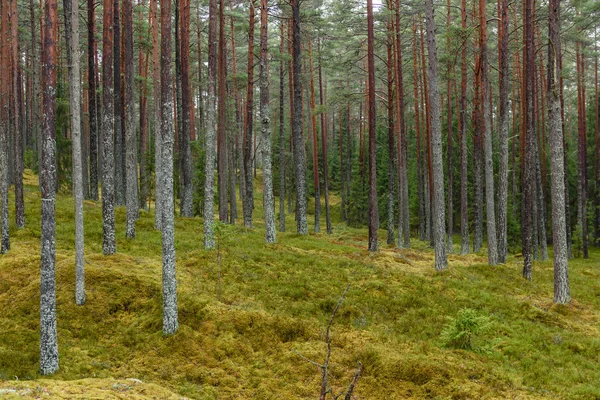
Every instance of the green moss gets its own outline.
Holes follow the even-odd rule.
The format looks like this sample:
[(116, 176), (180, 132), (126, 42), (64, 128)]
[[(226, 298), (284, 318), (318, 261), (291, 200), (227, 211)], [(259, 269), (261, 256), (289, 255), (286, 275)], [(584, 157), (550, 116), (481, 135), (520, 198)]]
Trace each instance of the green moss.
[[(57, 196), (57, 299), (60, 369), (52, 378), (42, 380), (38, 374), (39, 350), (39, 255), (40, 199), (35, 177), (28, 172), (26, 191), (26, 228), (18, 231), (11, 225), (13, 247), (0, 261), (0, 388), (12, 388), (28, 398), (47, 393), (56, 398), (99, 397), (108, 398), (174, 398), (179, 395), (197, 399), (270, 398), (315, 398), (319, 392), (320, 374), (316, 367), (301, 359), (297, 353), (320, 363), (325, 359), (324, 330), (341, 291), (349, 282), (350, 288), (332, 326), (331, 382), (337, 394), (348, 384), (360, 360), (365, 368), (355, 393), (362, 398), (376, 399), (413, 398), (598, 398), (600, 394), (600, 371), (597, 366), (600, 349), (600, 297), (597, 290), (599, 250), (590, 248), (590, 260), (574, 260), (569, 267), (574, 301), (569, 306), (552, 306), (552, 262), (535, 263), (533, 283), (521, 279), (521, 259), (511, 258), (506, 266), (488, 267), (483, 255), (450, 256), (450, 270), (442, 274), (433, 271), (433, 254), (426, 244), (415, 240), (413, 248), (400, 251), (385, 246), (375, 256), (366, 252), (366, 231), (335, 224), (333, 235), (279, 233), (276, 245), (265, 245), (260, 186), (257, 190), (255, 229), (223, 225), (219, 231), (220, 252), (202, 250), (202, 219), (176, 219), (176, 236), (180, 329), (173, 337), (162, 336), (161, 269), (161, 237), (153, 228), (154, 213), (141, 211), (136, 240), (126, 240), (124, 208), (116, 208), (117, 255), (101, 256), (101, 203), (85, 201), (86, 265), (87, 304), (79, 308), (74, 302), (74, 246), (73, 201), (66, 193)], [(443, 348), (439, 338), (449, 316), (456, 316), (462, 308), (472, 308), (493, 321), (485, 335), (486, 351), (476, 352)], [(286, 220), (289, 230), (295, 226), (292, 213)], [(332, 208), (338, 207), (339, 199), (333, 197)]]

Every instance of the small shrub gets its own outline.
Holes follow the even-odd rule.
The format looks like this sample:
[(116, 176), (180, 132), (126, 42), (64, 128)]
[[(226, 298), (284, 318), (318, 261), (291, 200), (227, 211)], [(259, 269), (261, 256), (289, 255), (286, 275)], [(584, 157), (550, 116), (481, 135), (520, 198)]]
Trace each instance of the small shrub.
[(477, 335), (485, 333), (489, 328), (490, 324), (490, 320), (488, 316), (480, 315), (475, 309), (465, 308), (459, 311), (456, 318), (449, 317), (449, 322), (443, 330), (441, 334), (441, 339), (445, 346), (455, 348), (469, 350), (473, 350), (473, 340)]

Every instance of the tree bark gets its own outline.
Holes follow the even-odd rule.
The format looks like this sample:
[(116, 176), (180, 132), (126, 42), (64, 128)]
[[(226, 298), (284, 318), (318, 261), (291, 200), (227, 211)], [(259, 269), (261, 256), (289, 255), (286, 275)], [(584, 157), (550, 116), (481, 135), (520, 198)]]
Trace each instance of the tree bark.
[(73, 194), (75, 205), (75, 238), (76, 284), (75, 299), (77, 305), (83, 305), (86, 299), (85, 292), (84, 267), (84, 229), (83, 202), (82, 163), (81, 144), (81, 92), (79, 46), (79, 4), (77, 0), (63, 0), (63, 6), (65, 17), (65, 35), (68, 55), (67, 56), (69, 67), (68, 71), (69, 75), (70, 105), (72, 152), (72, 166)]
[[(284, 89), (285, 85), (284, 78), (284, 60), (282, 56), (280, 60), (279, 71), (279, 140), (279, 180), (280, 178), (279, 187), (279, 228), (280, 232), (285, 232), (285, 195), (286, 173), (285, 150), (285, 140), (284, 125), (285, 121), (284, 116)], [(280, 52), (283, 56), (285, 48), (285, 32), (283, 20), (280, 25), (281, 33)]]
[(296, 215), (297, 233), (304, 235), (308, 234), (307, 210), (306, 166), (302, 121), (302, 91), (301, 68), (302, 64), (301, 53), (300, 14), (300, 0), (291, 0), (292, 16), (292, 44), (293, 52), (292, 56), (293, 62), (293, 82), (294, 96), (292, 122), (292, 132), (295, 176), (296, 192)]
[(103, 65), (103, 121), (102, 125), (103, 157), (102, 203), (103, 219), (103, 252), (106, 256), (116, 253), (115, 226), (115, 213), (114, 209), (115, 197), (115, 168), (114, 145), (113, 137), (115, 122), (115, 100), (113, 84), (113, 65), (114, 15), (113, 0), (104, 0), (104, 15), (103, 24), (104, 28), (103, 37), (103, 53), (102, 57)]
[(162, 155), (162, 169), (163, 169), (161, 186), (162, 216), (162, 257), (163, 261), (162, 274), (163, 316), (163, 335), (173, 335), (178, 329), (177, 289), (174, 235), (174, 202), (173, 179), (173, 156), (174, 134), (173, 118), (174, 114), (174, 105), (172, 93), (171, 60), (171, 0), (161, 0), (160, 4), (161, 8), (161, 102), (162, 106), (161, 127)]
[(262, 143), (263, 183), (263, 203), (265, 223), (265, 236), (267, 244), (276, 242), (275, 214), (275, 203), (273, 191), (272, 165), (271, 154), (271, 140), (269, 100), (268, 61), (268, 9), (267, 0), (261, 0), (260, 7), (260, 21), (261, 25), (260, 36), (260, 104)]
[(252, 169), (253, 153), (252, 149), (253, 127), (253, 109), (254, 105), (253, 101), (254, 91), (253, 83), (254, 79), (254, 34), (255, 12), (255, 2), (251, 0), (250, 7), (248, 41), (248, 82), (246, 103), (245, 130), (243, 151), (244, 167), (244, 181), (245, 192), (242, 199), (243, 203), (244, 225), (248, 228), (252, 228), (253, 198), (253, 184)]
[(182, 128), (181, 151), (179, 156), (181, 160), (181, 173), (182, 177), (181, 214), (184, 217), (193, 217), (193, 191), (192, 160), (190, 143), (192, 122), (191, 114), (192, 110), (189, 76), (190, 30), (190, 0), (181, 0), (181, 82), (182, 104)]
[(213, 249), (215, 245), (214, 230), (214, 170), (217, 147), (216, 130), (216, 90), (217, 74), (216, 35), (217, 9), (216, 0), (209, 0), (209, 21), (208, 44), (208, 85), (206, 131), (205, 181), (204, 190), (204, 208), (203, 212), (204, 224), (204, 249)]
[(555, 78), (559, 72), (556, 56), (557, 44), (560, 39), (560, 0), (550, 0), (549, 7), (548, 73), (547, 80), (548, 113), (551, 169), (552, 219), (554, 258), (554, 302), (562, 305), (571, 301), (568, 274), (568, 254), (565, 213), (565, 202), (564, 157), (562, 123), (559, 94)]
[(393, 10), (391, 7), (391, 2), (387, 2), (387, 6), (390, 12), (390, 19), (386, 22), (387, 34), (386, 46), (387, 56), (387, 87), (388, 91), (387, 95), (388, 144), (388, 168), (387, 197), (387, 244), (394, 244), (395, 240), (395, 228), (394, 224), (395, 216), (394, 208), (395, 184), (395, 176), (394, 171), (396, 162), (395, 133), (395, 118), (394, 113), (395, 109), (394, 86), (394, 67), (393, 44)]
[(123, 0), (123, 14), (124, 58), (125, 112), (124, 116), (125, 120), (125, 141), (126, 163), (125, 167), (126, 183), (125, 187), (126, 191), (126, 238), (135, 238), (135, 223), (139, 211), (138, 188), (137, 170), (138, 166), (137, 155), (137, 137), (135, 129), (135, 122), (134, 85), (133, 87), (134, 75), (133, 42), (133, 9), (132, 0)]
[(89, 132), (89, 168), (90, 198), (93, 200), (98, 200), (98, 110), (96, 101), (97, 91), (96, 83), (97, 67), (95, 61), (95, 7), (94, 0), (87, 0), (87, 24), (88, 32), (87, 47), (88, 51), (87, 55), (88, 67), (88, 89), (89, 93), (88, 98)]
[(508, 135), (509, 123), (509, 104), (508, 100), (509, 84), (509, 66), (508, 62), (509, 58), (508, 35), (509, 35), (508, 0), (502, 0), (500, 8), (501, 12), (500, 20), (499, 49), (499, 80), (500, 84), (499, 93), (499, 124), (500, 130), (499, 134), (500, 154), (498, 188), (498, 257), (497, 261), (500, 263), (506, 263), (507, 253), (507, 220), (508, 190), (508, 155), (509, 139)]
[(434, 173), (433, 176), (433, 232), (435, 252), (435, 269), (439, 271), (447, 268), (447, 260), (445, 238), (445, 222), (443, 168), (440, 111), (440, 100), (438, 84), (437, 62), (435, 28), (434, 13), (432, 0), (426, 0), (426, 18), (428, 53), (429, 62), (428, 69), (429, 93), (431, 116), (431, 155)]
[(533, 97), (534, 54), (535, 50), (533, 44), (533, 35), (532, 0), (525, 0), (523, 4), (524, 28), (524, 68), (523, 79), (525, 80), (523, 95), (524, 100), (522, 118), (524, 121), (525, 146), (523, 167), (523, 187), (522, 226), (523, 258), (524, 262), (523, 273), (524, 279), (532, 280), (533, 236), (533, 209), (535, 198), (535, 165), (534, 152), (535, 130), (534, 122)]
[[(51, 375), (59, 369), (59, 361), (56, 320), (55, 241), (56, 168), (56, 143), (55, 139), (56, 101), (56, 58), (57, 54), (56, 43), (58, 21), (57, 16), (57, 0), (46, 0), (44, 4), (44, 37), (42, 49), (43, 110), (42, 141), (41, 145), (42, 157), (41, 174), (42, 218), (41, 241), (41, 272), (40, 295), (40, 371), (42, 375)], [(5, 21), (3, 17), (3, 27)]]
[[(459, 133), (460, 135), (461, 191), (461, 255), (469, 254), (470, 249), (469, 222), (468, 193), (468, 160), (467, 137), (467, 80), (466, 43), (464, 43), (461, 52), (461, 82), (460, 105)], [(467, 19), (466, 0), (461, 0), (461, 13), (462, 29), (467, 30)]]
[(481, 119), (483, 123), (484, 147), (485, 158), (484, 159), (485, 178), (487, 239), (488, 245), (488, 264), (493, 266), (497, 264), (497, 258), (498, 254), (497, 247), (495, 205), (494, 176), (493, 161), (491, 109), (490, 107), (491, 93), (489, 86), (488, 73), (487, 38), (487, 28), (486, 5), (485, 0), (479, 0), (479, 7), (480, 49), (481, 58), (480, 63), (482, 88), (481, 86), (482, 109), (483, 115)]
[(317, 107), (315, 99), (315, 71), (313, 67), (312, 42), (312, 37), (308, 39), (308, 57), (310, 69), (310, 106), (313, 153), (313, 177), (315, 189), (315, 232), (318, 233), (321, 229), (321, 195), (319, 179), (319, 146), (317, 132)]
[(155, 168), (155, 229), (162, 230), (162, 209), (161, 190), (159, 190), (162, 180), (161, 176), (162, 170), (162, 144), (160, 138), (161, 114), (161, 107), (159, 99), (161, 98), (160, 77), (159, 46), (159, 27), (158, 0), (150, 0), (151, 29), (152, 43), (152, 70), (153, 92), (153, 121), (155, 148)]
[(219, 40), (218, 63), (218, 117), (217, 150), (218, 187), (219, 199), (219, 220), (226, 223), (228, 219), (228, 185), (227, 134), (226, 127), (227, 123), (226, 114), (226, 49), (225, 26), (225, 17), (224, 0), (220, 0), (219, 13)]
[(369, 218), (368, 222), (369, 228), (369, 251), (373, 252), (378, 250), (378, 236), (377, 231), (379, 227), (379, 220), (377, 190), (376, 157), (376, 120), (375, 97), (375, 77), (374, 54), (373, 9), (372, 0), (367, 0), (367, 46), (368, 80), (369, 84), (368, 101), (369, 135), (369, 209), (368, 214)]
[(116, 205), (125, 205), (125, 178), (124, 157), (123, 128), (123, 103), (121, 95), (122, 90), (121, 75), (121, 26), (120, 17), (119, 0), (114, 0), (114, 11), (113, 20), (114, 28), (113, 32), (114, 38), (113, 42), (114, 46), (113, 68), (114, 78), (114, 145), (115, 171), (114, 176)]
[[(9, 100), (10, 96), (10, 51), (9, 40), (10, 34), (8, 4), (7, 0), (0, 1), (1, 8), (0, 17), (1, 38), (0, 43), (0, 138), (0, 152), (1, 166), (0, 175), (1, 179), (0, 186), (1, 205), (2, 212), (0, 218), (1, 231), (0, 254), (3, 254), (10, 250), (9, 214), (8, 205), (9, 173), (8, 175), (9, 155), (8, 147), (9, 145), (9, 136), (10, 116), (9, 112), (10, 104)], [(41, 169), (41, 161), (39, 164)]]
[(324, 195), (326, 218), (326, 229), (328, 234), (332, 234), (332, 228), (330, 212), (329, 197), (329, 185), (328, 170), (327, 131), (326, 116), (324, 108), (324, 97), (322, 73), (321, 44), (321, 40), (319, 37), (317, 44), (318, 48), (319, 66), (318, 64), (319, 86), (319, 100), (321, 108), (320, 120), (320, 124), (322, 144), (322, 158), (323, 168), (324, 190)]
[(23, 134), (22, 130), (23, 126), (22, 109), (22, 90), (20, 57), (18, 36), (18, 19), (17, 0), (9, 0), (10, 10), (11, 43), (12, 55), (12, 96), (13, 102), (12, 106), (13, 112), (14, 142), (13, 154), (14, 174), (13, 179), (15, 190), (15, 222), (18, 229), (23, 228), (25, 224), (24, 197), (23, 186)]

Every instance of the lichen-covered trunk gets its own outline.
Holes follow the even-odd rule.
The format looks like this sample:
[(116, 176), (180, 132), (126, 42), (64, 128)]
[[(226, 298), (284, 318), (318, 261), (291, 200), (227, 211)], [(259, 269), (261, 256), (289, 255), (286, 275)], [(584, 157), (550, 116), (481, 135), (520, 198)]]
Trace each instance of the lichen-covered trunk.
[(387, 56), (387, 76), (388, 102), (387, 106), (388, 116), (388, 162), (387, 203), (387, 244), (394, 244), (395, 240), (395, 228), (394, 224), (395, 218), (394, 206), (395, 200), (395, 176), (394, 172), (396, 160), (395, 135), (395, 122), (394, 111), (395, 103), (393, 86), (394, 82), (393, 41), (393, 26), (390, 20), (386, 23), (388, 31), (388, 39), (386, 44)]
[(568, 254), (565, 212), (565, 180), (563, 138), (559, 93), (555, 78), (560, 70), (557, 65), (555, 46), (560, 39), (560, 21), (559, 16), (560, 0), (549, 0), (549, 26), (547, 90), (550, 152), (552, 212), (553, 248), (554, 260), (554, 302), (561, 304), (569, 303), (571, 299), (568, 274)]
[(217, 11), (216, 0), (209, 0), (208, 65), (208, 86), (206, 128), (206, 133), (205, 146), (206, 144), (205, 167), (204, 204), (203, 214), (204, 224), (204, 249), (212, 249), (215, 247), (214, 228), (214, 171), (217, 147), (216, 138), (216, 83), (217, 79), (216, 36)]
[(487, 37), (487, 29), (486, 4), (485, 0), (479, 0), (480, 51), (481, 81), (482, 85), (481, 89), (482, 93), (482, 110), (483, 114), (481, 120), (483, 124), (484, 158), (485, 182), (486, 204), (486, 218), (488, 253), (488, 265), (497, 265), (497, 247), (495, 205), (494, 174), (493, 163), (492, 133), (491, 110), (490, 106), (491, 92), (489, 87), (488, 72)]
[(433, 167), (433, 202), (432, 207), (433, 213), (433, 235), (435, 251), (435, 269), (439, 271), (447, 268), (447, 260), (445, 238), (444, 180), (441, 130), (440, 111), (440, 100), (438, 84), (436, 40), (435, 35), (435, 26), (433, 4), (433, 0), (426, 0), (426, 23), (428, 54), (428, 68), (429, 98), (431, 117), (431, 155)]
[(90, 199), (94, 200), (98, 200), (98, 124), (98, 112), (96, 100), (97, 93), (96, 82), (96, 78), (97, 70), (95, 60), (95, 9), (94, 0), (87, 0), (87, 27), (88, 31), (87, 46), (88, 78), (88, 89), (89, 93), (88, 98), (89, 134), (89, 173)]
[(190, 29), (190, 0), (181, 0), (181, 82), (182, 104), (182, 124), (181, 151), (179, 155), (181, 162), (182, 187), (181, 190), (181, 215), (184, 217), (193, 217), (193, 183), (192, 160), (191, 149), (190, 145), (192, 120), (191, 115), (192, 108), (190, 84), (189, 79)]
[(398, 143), (398, 172), (397, 176), (398, 186), (398, 248), (406, 247), (410, 247), (409, 195), (408, 186), (407, 160), (408, 150), (408, 145), (406, 128), (405, 123), (405, 112), (404, 95), (402, 46), (400, 24), (400, 1), (396, 0), (395, 9), (395, 37), (396, 59), (396, 85), (397, 125), (397, 130), (399, 134)]
[(373, 252), (378, 250), (378, 237), (377, 233), (379, 226), (379, 220), (377, 190), (376, 157), (376, 120), (375, 97), (375, 77), (374, 54), (373, 8), (372, 0), (367, 0), (367, 46), (368, 82), (369, 82), (368, 103), (369, 139), (369, 197), (368, 228), (369, 234), (368, 245), (369, 251)]
[(114, 37), (113, 32), (114, 27), (113, 22), (113, 16), (114, 10), (112, 0), (104, 0), (104, 12), (103, 53), (102, 57), (103, 63), (103, 89), (102, 87), (103, 99), (102, 147), (103, 157), (102, 204), (103, 226), (103, 252), (106, 256), (116, 253), (115, 226), (115, 188), (114, 184), (115, 176), (115, 168), (114, 145), (113, 138), (115, 121), (114, 104), (115, 98), (113, 84), (113, 41)]
[[(461, 254), (464, 255), (470, 252), (469, 222), (468, 193), (468, 160), (467, 137), (467, 78), (466, 46), (462, 46), (461, 55), (461, 82), (459, 132), (460, 136), (460, 160), (461, 182)], [(466, 30), (467, 24), (466, 0), (461, 0), (461, 23), (462, 29)]]
[(263, 175), (263, 201), (265, 224), (265, 237), (267, 243), (274, 243), (276, 239), (275, 214), (275, 203), (273, 191), (271, 140), (269, 100), (268, 61), (268, 9), (267, 0), (261, 0), (260, 7), (260, 21), (261, 25), (260, 36), (260, 104), (262, 147)]
[(24, 195), (23, 186), (23, 132), (22, 103), (22, 86), (19, 44), (18, 26), (19, 22), (18, 19), (17, 0), (9, 0), (10, 8), (10, 14), (12, 73), (12, 115), (14, 140), (13, 145), (13, 160), (11, 165), (14, 165), (14, 173), (13, 177), (15, 197), (15, 223), (17, 228), (23, 228), (25, 224)]
[(508, 155), (509, 139), (508, 135), (509, 125), (509, 104), (508, 100), (509, 84), (509, 66), (508, 62), (509, 58), (508, 35), (509, 35), (508, 0), (501, 0), (500, 32), (499, 64), (499, 80), (500, 84), (499, 93), (499, 138), (500, 152), (498, 186), (498, 226), (497, 224), (498, 256), (497, 261), (500, 263), (506, 263), (507, 253), (507, 230), (508, 180)]
[(250, 229), (253, 223), (252, 219), (253, 209), (253, 184), (252, 169), (253, 153), (252, 149), (253, 127), (253, 103), (254, 89), (253, 85), (254, 75), (254, 36), (255, 6), (253, 1), (250, 7), (248, 41), (248, 82), (246, 102), (245, 131), (243, 143), (244, 183), (245, 192), (242, 199), (243, 205), (244, 225)]
[[(452, 60), (447, 60), (447, 80), (446, 100), (447, 108), (446, 112), (447, 146), (447, 188), (448, 192), (447, 197), (447, 249), (450, 254), (453, 250), (453, 227), (454, 223), (453, 188), (453, 138), (452, 115), (452, 102), (453, 64)], [(447, 0), (447, 13), (446, 26), (449, 30), (451, 22), (451, 1)], [(449, 55), (452, 52), (450, 35), (447, 36), (446, 48)]]
[(56, 142), (55, 138), (56, 102), (56, 62), (57, 52), (56, 48), (57, 24), (57, 0), (46, 0), (44, 8), (44, 38), (42, 50), (43, 111), (42, 140), (40, 144), (42, 155), (41, 174), (40, 178), (42, 202), (41, 255), (40, 308), (40, 371), (42, 375), (48, 375), (58, 371), (59, 365), (56, 314), (55, 246), (55, 213), (56, 191)]
[(306, 166), (302, 122), (302, 90), (301, 67), (302, 66), (301, 53), (300, 16), (300, 4), (299, 0), (292, 0), (291, 4), (292, 10), (292, 24), (293, 36), (292, 40), (293, 56), (293, 79), (294, 99), (292, 121), (292, 135), (296, 192), (296, 215), (297, 233), (304, 235), (308, 234), (307, 208)]
[(124, 68), (125, 112), (124, 116), (125, 120), (125, 146), (126, 160), (125, 167), (126, 183), (125, 187), (126, 193), (126, 238), (135, 238), (135, 223), (139, 209), (138, 193), (137, 170), (138, 166), (137, 157), (137, 135), (135, 129), (135, 122), (134, 85), (133, 87), (134, 77), (133, 40), (133, 9), (132, 0), (123, 0), (123, 24), (124, 46)]
[(533, 82), (534, 60), (533, 31), (532, 0), (525, 0), (523, 4), (524, 10), (523, 16), (524, 20), (524, 39), (525, 45), (523, 50), (524, 68), (523, 79), (525, 80), (523, 94), (524, 100), (522, 117), (525, 129), (524, 146), (523, 179), (522, 232), (523, 252), (523, 277), (528, 280), (532, 280), (533, 244), (533, 210), (535, 198), (535, 169), (534, 148), (535, 134), (533, 102)]
[(174, 232), (174, 196), (173, 181), (174, 113), (174, 103), (172, 94), (171, 59), (171, 0), (161, 0), (161, 99), (162, 109), (161, 120), (162, 164), (163, 169), (161, 186), (162, 216), (162, 262), (163, 326), (163, 334), (168, 335), (174, 334), (178, 328), (177, 287), (176, 274)]
[(320, 44), (321, 40), (319, 38), (318, 45), (318, 50), (319, 64), (318, 68), (319, 80), (319, 93), (320, 105), (322, 110), (321, 115), (320, 122), (322, 145), (323, 180), (324, 184), (324, 195), (326, 218), (326, 229), (328, 234), (332, 234), (332, 228), (330, 212), (329, 197), (328, 159), (327, 156), (327, 132), (326, 115), (323, 109), (324, 107), (324, 91), (323, 86)]
[(65, 17), (65, 35), (67, 47), (67, 57), (69, 65), (68, 74), (69, 78), (71, 127), (72, 153), (72, 167), (73, 195), (75, 203), (75, 240), (76, 282), (75, 299), (77, 305), (83, 305), (86, 299), (85, 292), (84, 267), (84, 227), (83, 204), (82, 159), (81, 146), (77, 145), (81, 142), (81, 107), (82, 101), (81, 92), (79, 48), (79, 4), (77, 0), (63, 0), (63, 6)]
[(113, 67), (114, 99), (114, 142), (113, 146), (114, 168), (115, 169), (113, 178), (115, 194), (115, 203), (120, 206), (125, 205), (125, 181), (124, 152), (125, 146), (123, 142), (123, 100), (121, 96), (122, 89), (121, 74), (121, 22), (120, 18), (121, 14), (119, 7), (120, 0), (114, 0), (113, 6), (114, 8), (113, 22), (114, 26), (113, 31), (114, 39), (113, 43), (114, 47)]
[[(284, 112), (284, 61), (281, 57), (279, 68), (279, 148), (279, 202), (279, 228), (280, 232), (285, 232), (285, 194), (286, 174), (285, 151), (285, 142), (284, 123), (285, 123)], [(280, 23), (281, 32), (280, 53), (284, 55), (285, 45), (284, 47), (285, 39), (284, 23)]]
[(158, 0), (150, 0), (151, 35), (152, 39), (152, 71), (153, 93), (153, 115), (154, 145), (155, 161), (154, 159), (155, 181), (155, 229), (162, 230), (162, 209), (161, 192), (159, 189), (161, 184), (162, 162), (162, 146), (160, 138), (161, 108), (159, 99), (161, 98), (160, 77), (159, 46), (159, 40), (158, 29), (159, 25), (158, 6)]
[(10, 93), (9, 75), (10, 69), (10, 52), (9, 41), (10, 33), (9, 24), (8, 1), (4, 0), (0, 2), (0, 29), (0, 119), (0, 189), (1, 205), (0, 226), (1, 233), (0, 254), (6, 253), (10, 248), (8, 199), (9, 177), (8, 173), (9, 157), (8, 147), (9, 143), (9, 109), (10, 105), (9, 101)]
[(316, 233), (320, 232), (320, 216), (321, 212), (320, 201), (319, 163), (318, 158), (318, 137), (317, 133), (316, 110), (314, 75), (312, 48), (312, 38), (310, 38), (308, 45), (310, 76), (310, 105), (311, 117), (310, 117), (312, 133), (313, 177), (314, 181), (315, 199), (314, 230)]
[(227, 123), (226, 114), (226, 71), (227, 67), (226, 54), (225, 19), (224, 0), (220, 0), (219, 13), (219, 38), (218, 43), (219, 47), (218, 56), (218, 108), (217, 147), (218, 195), (219, 193), (219, 220), (222, 222), (227, 222), (228, 218), (228, 173), (227, 132), (226, 127)]

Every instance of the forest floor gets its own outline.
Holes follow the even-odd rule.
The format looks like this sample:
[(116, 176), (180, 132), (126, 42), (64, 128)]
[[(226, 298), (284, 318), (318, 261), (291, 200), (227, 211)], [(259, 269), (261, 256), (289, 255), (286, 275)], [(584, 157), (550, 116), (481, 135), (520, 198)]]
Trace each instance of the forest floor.
[[(117, 255), (102, 256), (101, 203), (85, 201), (86, 280), (87, 304), (75, 306), (74, 228), (73, 199), (67, 194), (59, 194), (57, 204), (57, 306), (60, 371), (43, 379), (39, 374), (40, 197), (36, 177), (28, 171), (26, 182), (26, 228), (17, 231), (11, 224), (11, 251), (0, 258), (0, 398), (78, 398), (317, 399), (321, 380), (320, 369), (300, 356), (322, 363), (326, 355), (324, 333), (333, 310), (346, 286), (350, 286), (332, 326), (330, 384), (337, 395), (346, 389), (360, 361), (364, 366), (354, 399), (476, 399), (600, 398), (600, 251), (592, 249), (589, 260), (574, 259), (569, 265), (573, 302), (567, 306), (553, 306), (552, 262), (535, 262), (532, 283), (521, 278), (521, 258), (511, 257), (506, 265), (487, 267), (485, 253), (465, 256), (449, 255), (449, 270), (438, 274), (433, 267), (433, 251), (424, 243), (413, 239), (411, 249), (399, 250), (385, 244), (385, 231), (380, 231), (381, 252), (367, 253), (367, 229), (351, 229), (335, 222), (332, 235), (311, 233), (305, 237), (292, 233), (296, 228), (292, 214), (287, 215), (287, 233), (278, 233), (276, 245), (265, 245), (261, 192), (256, 190), (256, 228), (248, 230), (239, 225), (220, 225), (217, 231), (219, 250), (203, 251), (203, 227), (201, 218), (176, 218), (176, 241), (180, 330), (172, 337), (162, 336), (161, 289), (161, 239), (151, 212), (142, 211), (135, 240), (125, 239), (125, 207), (117, 207)], [(445, 346), (440, 336), (443, 329), (464, 307), (473, 309), (491, 321), (486, 331), (474, 337), (472, 350), (461, 350)]]

